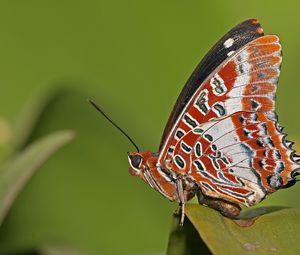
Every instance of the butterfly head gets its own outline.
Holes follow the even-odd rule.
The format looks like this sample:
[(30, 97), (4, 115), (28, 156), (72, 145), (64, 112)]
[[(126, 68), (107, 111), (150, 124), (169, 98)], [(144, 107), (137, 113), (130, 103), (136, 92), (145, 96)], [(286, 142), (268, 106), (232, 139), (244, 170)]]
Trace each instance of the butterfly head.
[(153, 153), (149, 151), (144, 151), (146, 152), (138, 152), (128, 153), (129, 171), (130, 174), (134, 176), (138, 176), (144, 180), (145, 180), (144, 175), (144, 174), (147, 168), (149, 170), (152, 166), (153, 165), (149, 165), (149, 159), (152, 159), (153, 157)]
[(136, 153), (128, 153), (129, 171), (130, 174), (134, 176), (139, 176), (141, 174), (143, 167), (143, 163), (144, 159), (141, 153), (140, 153), (134, 152)]
[[(129, 173), (134, 176), (137, 176), (150, 185), (154, 189), (156, 190), (171, 201), (180, 201), (177, 188), (177, 183), (171, 175), (173, 174), (165, 174), (169, 171), (166, 169), (164, 169), (165, 172), (162, 171), (160, 167), (157, 163), (157, 157), (158, 157), (157, 153), (153, 153), (149, 151), (141, 152), (128, 153), (129, 169)], [(192, 194), (194, 192), (190, 192), (186, 195)]]

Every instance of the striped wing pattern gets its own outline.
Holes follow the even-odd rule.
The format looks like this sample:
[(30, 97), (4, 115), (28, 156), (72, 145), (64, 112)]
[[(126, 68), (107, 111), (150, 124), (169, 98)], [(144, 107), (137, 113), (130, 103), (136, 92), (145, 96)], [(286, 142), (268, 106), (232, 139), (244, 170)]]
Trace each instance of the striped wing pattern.
[[(278, 37), (274, 35), (266, 35), (253, 40), (237, 51), (229, 51), (228, 57), (199, 87), (186, 105), (163, 144), (158, 160), (159, 165), (165, 165), (170, 169), (179, 174), (189, 175), (201, 188), (206, 195), (250, 206), (259, 202), (267, 195), (286, 185), (293, 179), (293, 175), (299, 167), (290, 144), (278, 123), (275, 111), (275, 95), (281, 64), (281, 47)], [(223, 45), (228, 48), (235, 44), (230, 38)]]

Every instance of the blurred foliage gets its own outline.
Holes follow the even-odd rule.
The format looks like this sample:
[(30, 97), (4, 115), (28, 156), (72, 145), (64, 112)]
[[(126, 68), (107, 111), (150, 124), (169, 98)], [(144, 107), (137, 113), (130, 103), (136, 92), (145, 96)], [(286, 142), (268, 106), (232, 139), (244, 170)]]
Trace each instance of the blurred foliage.
[(43, 244), (38, 247), (26, 250), (11, 252), (13, 253), (7, 253), (7, 255), (91, 255), (90, 253), (86, 253), (82, 251), (77, 248), (71, 247), (65, 243), (63, 244), (56, 242), (49, 243)]
[(0, 225), (1, 225), (7, 213), (14, 201), (17, 196), (26, 184), (35, 171), (54, 153), (61, 147), (73, 139), (74, 135), (72, 131), (63, 131), (59, 132), (55, 132), (33, 143), (28, 146), (22, 151), (14, 155), (5, 162), (0, 166)]
[[(123, 128), (130, 133), (143, 150), (156, 150), (168, 115), (184, 83), (201, 58), (220, 37), (236, 24), (248, 18), (259, 18), (266, 32), (279, 34), (283, 46), (284, 58), (277, 96), (277, 111), (290, 139), (300, 141), (298, 120), (296, 111), (298, 107), (297, 101), (300, 88), (297, 84), (298, 78), (299, 45), (300, 37), (298, 30), (300, 19), (298, 13), (299, 1), (263, 1), (254, 0), (246, 4), (233, 0), (223, 1), (192, 1), (167, 0), (137, 1), (67, 0), (23, 1), (17, 0), (0, 2), (0, 23), (2, 36), (0, 41), (1, 67), (0, 83), (3, 89), (0, 95), (1, 116), (13, 123), (12, 130), (19, 130), (20, 124), (34, 130), (29, 135), (24, 128), (24, 136), (15, 137), (14, 148), (22, 148), (33, 141), (51, 132), (63, 129), (76, 130), (77, 139), (45, 164), (34, 176), (25, 189), (17, 199), (0, 230), (0, 254), (23, 250), (30, 250), (44, 242), (59, 239), (94, 254), (157, 254), (165, 251), (171, 214), (176, 207), (139, 180), (130, 176), (127, 171), (126, 152), (133, 149), (126, 139), (92, 109), (85, 99), (92, 96), (110, 116)], [(279, 205), (299, 207), (300, 184), (291, 188), (277, 192), (259, 205)], [(35, 108), (31, 122), (21, 121), (18, 114), (20, 108), (28, 109), (25, 102), (31, 102)], [(47, 97), (56, 90), (57, 97), (48, 103)], [(12, 148), (0, 147), (8, 156)], [(8, 130), (0, 120), (0, 129)]]

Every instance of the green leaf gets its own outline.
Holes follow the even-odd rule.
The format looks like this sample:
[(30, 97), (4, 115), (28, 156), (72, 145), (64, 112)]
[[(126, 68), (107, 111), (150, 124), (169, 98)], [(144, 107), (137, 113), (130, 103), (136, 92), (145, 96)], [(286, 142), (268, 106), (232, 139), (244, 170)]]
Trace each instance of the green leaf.
[[(240, 220), (236, 221), (224, 217), (218, 212), (210, 208), (194, 204), (188, 204), (186, 207), (186, 215), (195, 228), (201, 238), (205, 243), (211, 252), (216, 255), (237, 254), (298, 254), (300, 247), (299, 237), (300, 235), (300, 209), (277, 207), (266, 207), (249, 210), (241, 214)], [(197, 249), (193, 254), (207, 254), (203, 248), (200, 242)], [(183, 230), (186, 239), (194, 238), (186, 229), (186, 225), (184, 225)], [(176, 254), (189, 254), (187, 249), (181, 253), (173, 253)]]
[(0, 171), (0, 224), (2, 224), (4, 218), (16, 197), (36, 170), (54, 153), (60, 148), (74, 138), (74, 133), (71, 131), (59, 131), (61, 132), (56, 132), (38, 140), (30, 145), (3, 165), (1, 166)]
[(179, 226), (180, 216), (174, 213), (172, 220), (171, 228), (168, 245), (167, 251), (167, 255), (194, 255), (200, 254), (202, 255), (211, 254), (205, 243), (203, 241), (198, 234), (196, 230), (187, 217), (185, 218), (184, 227)]

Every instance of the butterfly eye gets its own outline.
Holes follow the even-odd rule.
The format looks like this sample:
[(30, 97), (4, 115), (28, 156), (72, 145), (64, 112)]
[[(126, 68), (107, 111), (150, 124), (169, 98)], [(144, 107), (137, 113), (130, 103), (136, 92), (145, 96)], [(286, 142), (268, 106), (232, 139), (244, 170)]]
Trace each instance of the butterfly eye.
[(139, 169), (141, 165), (142, 161), (142, 156), (138, 155), (132, 155), (134, 156), (129, 156), (130, 162), (133, 168)]

